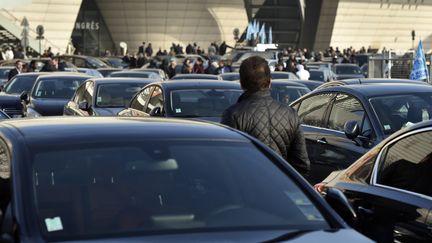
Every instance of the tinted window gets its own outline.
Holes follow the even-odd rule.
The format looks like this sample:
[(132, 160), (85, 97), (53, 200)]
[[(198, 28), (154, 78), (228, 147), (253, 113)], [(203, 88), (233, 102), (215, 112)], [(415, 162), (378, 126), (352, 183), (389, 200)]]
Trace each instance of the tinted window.
[(150, 113), (154, 108), (159, 107), (163, 110), (163, 102), (164, 102), (162, 89), (160, 87), (156, 86), (152, 93), (150, 97), (146, 111), (146, 113)]
[(117, 83), (113, 84), (104, 84), (98, 85), (98, 89), (96, 99), (96, 106), (101, 107), (124, 107), (128, 105), (130, 101), (134, 94), (141, 90), (143, 84), (135, 83)]
[(150, 96), (152, 90), (154, 86), (151, 86), (145, 89), (136, 96), (134, 100), (132, 100), (130, 107), (130, 108), (135, 109), (140, 111), (144, 111), (144, 109), (147, 105), (146, 103), (148, 100)]
[(370, 101), (381, 124), (381, 126), (385, 134), (391, 134), (403, 128), (422, 121), (430, 120), (432, 117), (432, 98), (431, 94), (403, 94), (405, 95), (384, 96), (372, 98)]
[(32, 96), (36, 98), (50, 98), (69, 99), (73, 96), (76, 90), (81, 84), (85, 78), (65, 78), (63, 79), (59, 78), (57, 79), (42, 79), (37, 83)]
[(346, 122), (352, 120), (357, 121), (361, 126), (365, 112), (360, 102), (356, 99), (352, 97), (345, 94), (338, 94), (335, 99), (331, 110), (329, 119), (328, 124), (328, 128), (340, 131), (344, 131), (344, 126)]
[(37, 78), (37, 76), (16, 76), (8, 82), (4, 90), (5, 93), (12, 94), (19, 94), (23, 92), (23, 91), (30, 92)]
[(85, 59), (79, 58), (75, 58), (74, 61), (75, 59), (74, 65), (77, 65), (75, 66), (85, 68), (87, 67), (86, 64)]
[(276, 166), (250, 143), (191, 141), (163, 141), (142, 139), (133, 142), (121, 141), (109, 143), (88, 143), (64, 146), (33, 148), (31, 172), (33, 194), (35, 199), (36, 212), (35, 216), (45, 239), (51, 241), (58, 241), (91, 237), (103, 237), (128, 236), (132, 233), (159, 234), (189, 230), (196, 232), (214, 230), (241, 229), (245, 230), (262, 229), (262, 227), (307, 230), (329, 228), (323, 217), (308, 197)]
[(378, 174), (377, 182), (381, 184), (422, 194), (432, 196), (432, 152), (431, 148), (432, 132), (429, 131), (415, 134), (398, 141), (389, 147), (384, 159), (380, 163), (380, 168)]
[(304, 87), (291, 86), (287, 85), (286, 86), (282, 85), (272, 85), (271, 89), (272, 91), (272, 97), (280, 102), (287, 104), (289, 104), (302, 96), (306, 94), (311, 91), (308, 88)]
[(308, 79), (312, 80), (323, 81), (323, 82), (327, 80), (325, 80), (324, 72), (322, 71), (318, 71), (311, 70), (309, 71), (310, 75), (310, 78)]
[(224, 110), (233, 104), (237, 102), (238, 98), (242, 92), (241, 90), (215, 89), (192, 89), (190, 90), (177, 90), (171, 92), (171, 109), (170, 113), (174, 116), (183, 117), (221, 117)]
[(348, 66), (336, 66), (335, 71), (336, 69), (336, 74), (363, 74), (358, 66), (350, 66), (346, 65)]
[(321, 95), (316, 95), (308, 98), (302, 101), (300, 106), (298, 110), (298, 114), (303, 124), (314, 126), (321, 126), (323, 117), (332, 96), (332, 94), (319, 94)]
[(8, 79), (8, 75), (10, 71), (10, 70), (14, 68), (11, 67), (11, 69), (6, 69), (0, 69), (0, 79)]

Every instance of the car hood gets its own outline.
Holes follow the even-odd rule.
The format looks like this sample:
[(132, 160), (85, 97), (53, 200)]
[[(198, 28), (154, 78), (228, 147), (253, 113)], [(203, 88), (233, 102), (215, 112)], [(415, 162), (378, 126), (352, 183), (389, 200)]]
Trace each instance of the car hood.
[(222, 118), (220, 117), (199, 117), (195, 118), (192, 118), (192, 120), (205, 121), (215, 122), (220, 123)]
[(125, 109), (124, 107), (116, 108), (105, 108), (95, 107), (94, 109), (93, 107), (94, 114), (95, 112), (94, 116), (117, 116), (117, 114), (121, 111)]
[(32, 98), (30, 107), (37, 111), (37, 112), (43, 116), (59, 116), (63, 115), (64, 106), (68, 103), (69, 99), (33, 99)]
[[(270, 231), (244, 231), (228, 232), (198, 233), (176, 234), (154, 235), (155, 236), (136, 237), (118, 238), (98, 240), (90, 240), (85, 242), (103, 243), (126, 242), (262, 242), (266, 241), (279, 242), (308, 242), (348, 242), (352, 243), (365, 242), (372, 242), (371, 240), (351, 229), (341, 229), (336, 231), (284, 231), (280, 230)], [(70, 243), (79, 241), (67, 241)]]

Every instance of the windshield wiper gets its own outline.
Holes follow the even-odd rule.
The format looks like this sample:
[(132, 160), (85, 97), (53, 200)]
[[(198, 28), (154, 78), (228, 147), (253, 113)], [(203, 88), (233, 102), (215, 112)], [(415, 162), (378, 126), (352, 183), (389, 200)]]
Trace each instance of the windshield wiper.
[(303, 235), (310, 232), (315, 231), (313, 230), (297, 230), (292, 232), (291, 232), (281, 235), (269, 240), (263, 241), (263, 243), (273, 243), (286, 241), (294, 239)]

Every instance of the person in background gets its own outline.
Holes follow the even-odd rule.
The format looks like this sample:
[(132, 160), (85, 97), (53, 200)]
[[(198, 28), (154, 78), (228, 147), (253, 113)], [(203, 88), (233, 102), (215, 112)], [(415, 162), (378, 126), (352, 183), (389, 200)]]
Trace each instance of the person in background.
[(153, 53), (152, 45), (150, 42), (145, 50), (145, 53), (147, 57), (151, 57)]
[(23, 68), (23, 62), (21, 60), (17, 60), (15, 63), (15, 68), (9, 71), (8, 78), (8, 80), (11, 80), (15, 75), (16, 77), (16, 75), (21, 73)]
[(284, 67), (282, 63), (277, 63), (274, 71), (285, 71)]
[(195, 64), (193, 66), (193, 73), (203, 74), (204, 72), (203, 60), (199, 57), (196, 60)]
[(167, 74), (170, 79), (176, 75), (176, 67), (177, 65), (176, 60), (175, 58), (171, 58), (166, 71)]
[(300, 78), (298, 79), (305, 80), (309, 80), (310, 76), (310, 73), (306, 70), (305, 70), (303, 65), (302, 64), (298, 64), (296, 67), (298, 71), (297, 70), (296, 75)]
[(224, 60), (220, 60), (218, 64), (219, 64), (219, 66), (217, 70), (217, 74), (220, 74), (232, 72), (232, 70), (231, 66), (229, 66), (225, 65), (225, 61)]
[(261, 141), (283, 157), (289, 163), (303, 176), (307, 176), (310, 169), (310, 164), (306, 149), (306, 144), (300, 124), (300, 120), (295, 110), (288, 105), (278, 102), (272, 98), (270, 89), (271, 83), (271, 75), (268, 63), (264, 58), (257, 56), (253, 56), (244, 60), (240, 66), (240, 83), (244, 93), (239, 97), (238, 102), (224, 111), (221, 123), (247, 133)]
[(59, 71), (59, 61), (58, 57), (54, 57), (48, 62), (44, 65), (40, 71), (43, 72), (52, 72)]

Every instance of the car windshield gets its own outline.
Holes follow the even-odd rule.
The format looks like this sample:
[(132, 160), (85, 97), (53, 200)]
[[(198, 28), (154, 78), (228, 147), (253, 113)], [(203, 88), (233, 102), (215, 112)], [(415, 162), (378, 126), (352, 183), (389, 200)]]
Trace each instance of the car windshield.
[(87, 79), (83, 78), (75, 77), (77, 78), (49, 78), (40, 80), (36, 85), (33, 94), (32, 94), (34, 98), (45, 98), (66, 99), (70, 99), (73, 95), (78, 87)]
[(271, 78), (274, 79), (298, 79), (298, 78), (294, 73), (286, 72), (272, 72), (271, 74)]
[(316, 71), (310, 70), (309, 72), (310, 74), (310, 78), (308, 79), (312, 80), (323, 81), (323, 82), (325, 81), (324, 72), (322, 71)]
[(189, 90), (179, 90), (171, 91), (171, 111), (169, 111), (173, 116), (178, 117), (221, 117), (224, 110), (233, 104), (236, 103), (239, 97), (242, 93), (242, 90), (216, 89), (191, 89)]
[(117, 83), (113, 84), (102, 84), (98, 85), (96, 100), (96, 107), (124, 107), (128, 105), (130, 101), (134, 94), (141, 90), (141, 88), (146, 84), (134, 83)]
[(33, 146), (31, 174), (33, 194), (36, 208), (35, 216), (42, 234), (47, 241), (62, 241), (78, 239), (127, 236), (140, 234), (163, 234), (177, 232), (202, 232), (224, 230), (254, 230), (266, 228), (276, 228), (303, 230), (330, 229), (329, 225), (314, 204), (290, 178), (252, 144), (244, 142), (179, 140), (146, 140), (142, 138), (135, 141), (124, 141), (88, 143), (50, 147), (43, 145)]
[(91, 57), (87, 57), (87, 61), (91, 64), (92, 67), (99, 68), (108, 67), (108, 65), (104, 63), (104, 62), (97, 58)]
[(37, 78), (37, 76), (15, 76), (11, 81), (7, 83), (5, 87), (4, 92), (10, 94), (21, 94), (23, 91), (30, 92)]
[(8, 75), (11, 69), (12, 69), (14, 68), (12, 67), (9, 69), (0, 69), (0, 79), (8, 79)]
[(432, 94), (428, 93), (429, 94), (405, 94), (389, 96), (382, 96), (369, 99), (379, 119), (384, 134), (389, 135), (400, 129), (422, 121), (430, 120), (432, 117)]
[(359, 67), (357, 66), (345, 65), (341, 65), (343, 66), (336, 66), (336, 74), (362, 74), (362, 73)]
[(300, 87), (285, 85), (287, 86), (279, 85), (277, 86), (272, 86), (271, 90), (272, 96), (272, 97), (280, 102), (287, 104), (289, 104), (302, 96), (306, 94), (311, 91), (308, 88), (304, 87)]

